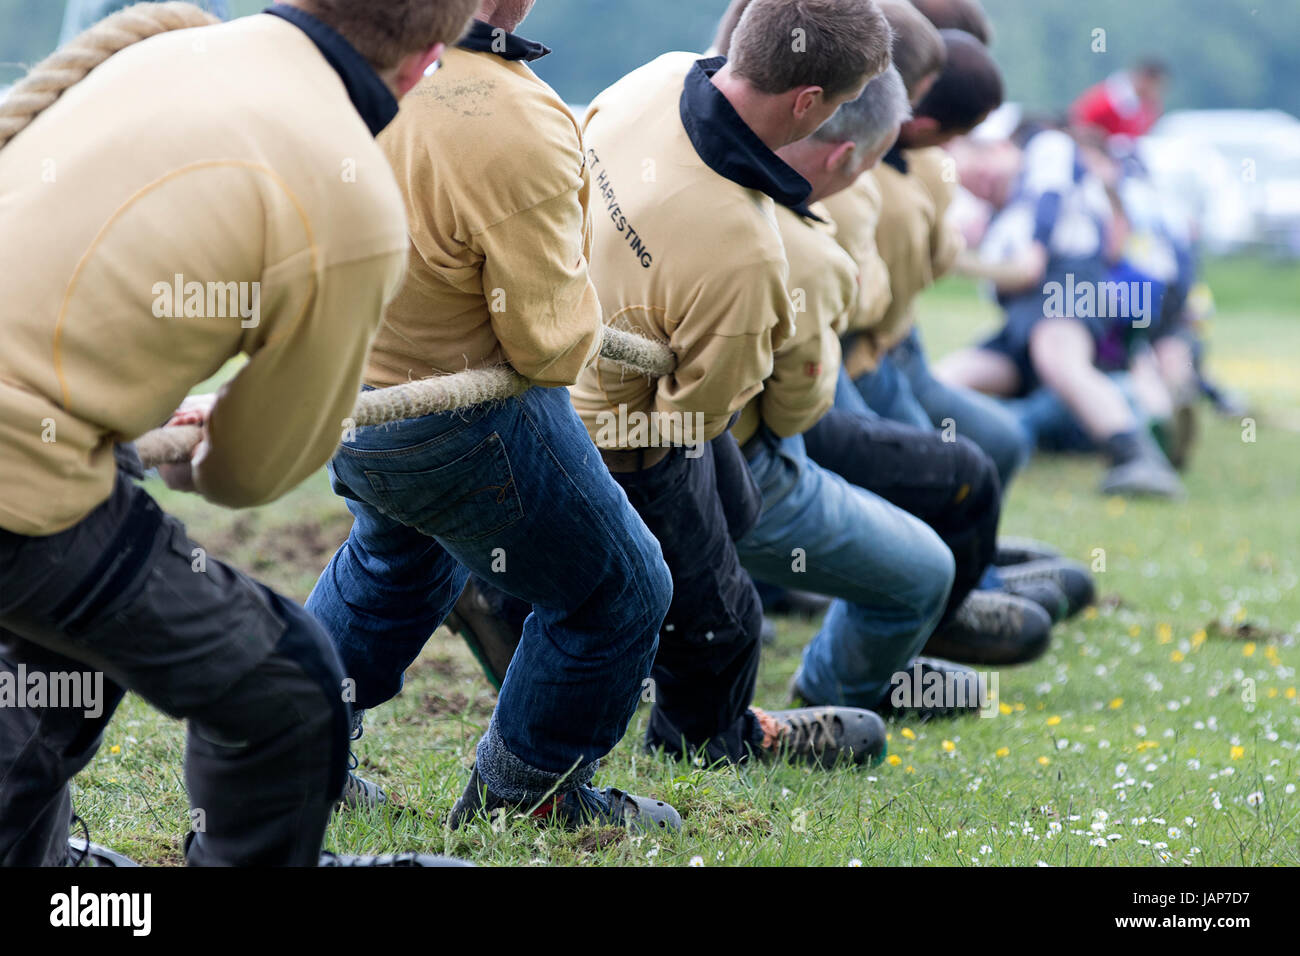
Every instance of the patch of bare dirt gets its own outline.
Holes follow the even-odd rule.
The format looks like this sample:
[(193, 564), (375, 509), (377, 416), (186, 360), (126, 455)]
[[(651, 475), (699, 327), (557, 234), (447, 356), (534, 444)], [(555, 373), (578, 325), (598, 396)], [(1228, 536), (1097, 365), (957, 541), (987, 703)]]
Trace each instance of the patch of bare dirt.
[(578, 840), (576, 844), (577, 849), (583, 852), (594, 853), (627, 840), (627, 829), (623, 827), (605, 827), (603, 828), (590, 830), (582, 835)]
[(1208, 623), (1205, 629), (1208, 637), (1240, 641), (1266, 642), (1278, 640), (1284, 637), (1284, 632), (1279, 630), (1261, 627), (1250, 622), (1245, 622), (1238, 624), (1226, 624), (1218, 619)]

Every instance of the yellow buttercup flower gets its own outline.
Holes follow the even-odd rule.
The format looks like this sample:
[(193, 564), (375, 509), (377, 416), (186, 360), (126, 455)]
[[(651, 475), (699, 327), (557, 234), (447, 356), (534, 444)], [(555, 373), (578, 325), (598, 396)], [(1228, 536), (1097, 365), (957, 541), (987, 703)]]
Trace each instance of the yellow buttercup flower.
[(1174, 650), (1170, 656), (1170, 661), (1176, 663), (1181, 662), (1185, 659), (1185, 655), (1180, 650)]
[(1008, 704), (1004, 702), (999, 702), (999, 712), (1003, 715), (1010, 715), (1013, 711), (1012, 707)]
[(1039, 756), (1036, 761), (1041, 765), (1045, 766), (1049, 765), (1051, 761), (1049, 757), (1045, 756)]
[(110, 753), (116, 755), (121, 753), (121, 747), (118, 745), (112, 745), (110, 748)]
[(1049, 726), (1058, 726), (1061, 722), (1061, 716), (1053, 715), (1047, 719), (1046, 724)]
[(906, 739), (911, 740), (916, 740), (916, 734), (909, 728), (903, 728), (901, 732), (902, 736)]
[(901, 758), (896, 754), (890, 754), (887, 759), (887, 762), (892, 766), (899, 766), (902, 762)]
[(1115, 710), (1119, 709), (1123, 706), (1124, 700), (1122, 697), (1116, 697), (1110, 701), (1109, 706), (1110, 709)]
[(1205, 643), (1207, 639), (1207, 633), (1203, 628), (1194, 633), (1191, 640), (1193, 647), (1198, 647)]
[(1010, 749), (1004, 746), (999, 748), (995, 752), (995, 756), (999, 758), (1004, 758), (1010, 755)]
[(1244, 747), (1235, 745), (1231, 747), (1230, 756), (1232, 760), (1237, 760), (1242, 758), (1245, 753)]
[(951, 752), (955, 751), (956, 747), (955, 743), (950, 740), (944, 740), (942, 743), (942, 749), (946, 752)]
[(1166, 644), (1172, 641), (1172, 627), (1167, 623), (1161, 622), (1157, 627), (1157, 636), (1160, 644)]
[(1242, 651), (1244, 656), (1249, 657), (1253, 656), (1257, 650), (1255, 642), (1247, 642), (1243, 647)]

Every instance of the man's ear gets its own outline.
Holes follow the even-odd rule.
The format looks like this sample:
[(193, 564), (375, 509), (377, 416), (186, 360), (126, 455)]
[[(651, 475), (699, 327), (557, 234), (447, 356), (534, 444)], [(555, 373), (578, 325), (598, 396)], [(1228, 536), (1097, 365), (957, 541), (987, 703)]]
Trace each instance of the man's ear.
[(837, 173), (848, 168), (856, 160), (858, 152), (856, 144), (852, 141), (844, 141), (833, 148), (827, 156), (825, 164), (827, 172)]
[(797, 90), (794, 100), (793, 109), (795, 118), (801, 120), (811, 111), (819, 105), (824, 96), (824, 89), (818, 86), (807, 86)]
[(438, 61), (445, 51), (445, 44), (439, 43), (422, 52), (412, 54), (405, 58), (398, 64), (395, 81), (399, 97), (403, 96), (417, 85), (431, 66)]

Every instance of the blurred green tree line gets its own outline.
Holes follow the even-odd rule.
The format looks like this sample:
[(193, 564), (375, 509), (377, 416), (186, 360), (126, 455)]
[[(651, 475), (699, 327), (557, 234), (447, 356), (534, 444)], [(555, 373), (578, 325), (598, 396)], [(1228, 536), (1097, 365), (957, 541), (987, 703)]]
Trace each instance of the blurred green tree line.
[[(1146, 53), (1168, 60), (1176, 73), (1168, 104), (1172, 108), (1280, 108), (1300, 116), (1300, 4), (1289, 0), (984, 0), (996, 28), (994, 49), (1007, 75), (1008, 96), (1038, 110), (1063, 109), (1081, 89)], [(540, 0), (521, 32), (554, 48), (555, 55), (537, 63), (538, 72), (571, 102), (582, 103), (633, 68), (668, 50), (707, 48), (726, 0)], [(64, 13), (61, 0), (0, 0), (0, 83), (10, 83), (55, 45)], [(237, 14), (252, 13), (266, 5), (260, 0), (231, 0)]]

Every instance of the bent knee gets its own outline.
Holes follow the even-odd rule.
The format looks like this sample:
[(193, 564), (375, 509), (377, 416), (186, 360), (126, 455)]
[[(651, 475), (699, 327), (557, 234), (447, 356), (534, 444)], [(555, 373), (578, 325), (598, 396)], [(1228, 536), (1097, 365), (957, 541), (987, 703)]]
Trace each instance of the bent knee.
[(228, 688), (214, 703), (191, 716), (209, 732), (251, 742), (261, 741), (287, 732), (324, 740), (340, 735), (345, 739), (349, 722), (348, 697), (337, 655), (323, 629), (305, 611), (280, 598), (282, 605), (292, 609), (285, 616), (287, 627), (272, 652), (258, 667)]
[(610, 622), (630, 636), (634, 631), (646, 639), (654, 639), (669, 609), (673, 595), (673, 579), (659, 543), (647, 529), (642, 528), (640, 534), (632, 535), (626, 547), (620, 550), (618, 558), (612, 561), (607, 573), (610, 577), (608, 586), (597, 589), (596, 594), (614, 605), (603, 610)]
[(954, 450), (957, 457), (958, 491), (960, 499), (957, 503), (973, 515), (981, 513), (989, 508), (997, 506), (1001, 498), (1001, 470), (990, 453), (969, 439), (960, 436)]
[(956, 578), (956, 561), (951, 551), (938, 535), (934, 535), (932, 541), (928, 542), (923, 559), (926, 570), (917, 593), (918, 600), (917, 613), (924, 618), (935, 620), (943, 613)]
[(1049, 318), (1038, 323), (1031, 332), (1028, 344), (1030, 359), (1038, 376), (1050, 386), (1054, 380), (1058, 382), (1069, 379), (1091, 366), (1094, 355), (1094, 345), (1089, 331), (1080, 320), (1065, 318)]

